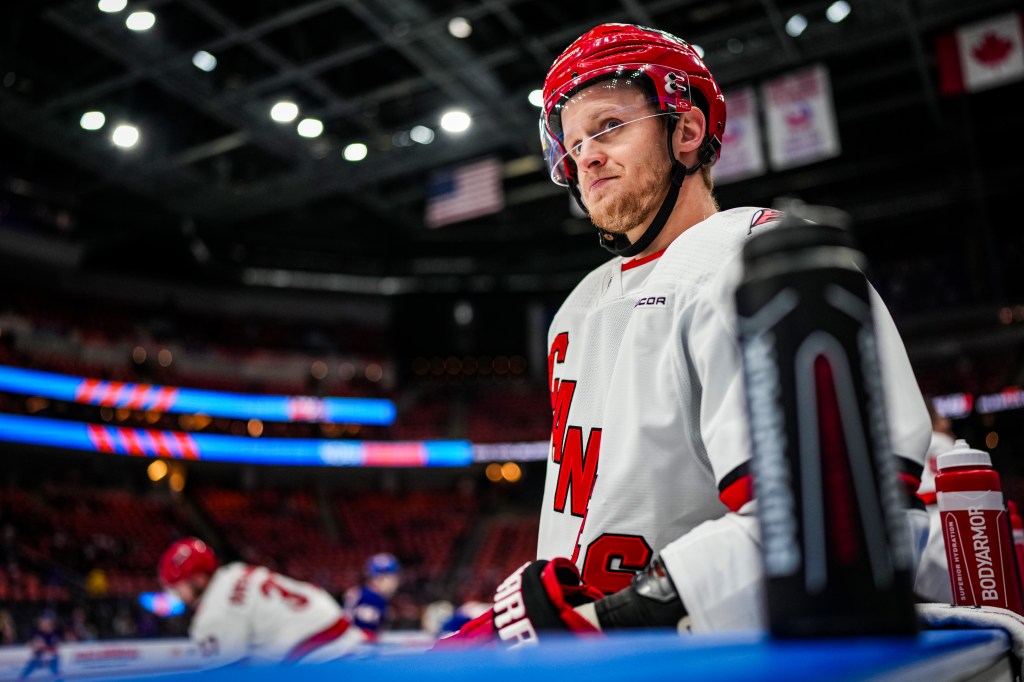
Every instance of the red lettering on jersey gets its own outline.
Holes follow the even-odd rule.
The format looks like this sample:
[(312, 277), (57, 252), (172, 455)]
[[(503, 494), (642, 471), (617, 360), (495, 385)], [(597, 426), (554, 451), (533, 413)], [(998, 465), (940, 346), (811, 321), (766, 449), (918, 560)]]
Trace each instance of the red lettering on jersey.
[(595, 480), (600, 447), (601, 428), (591, 429), (584, 451), (581, 426), (568, 426), (567, 421), (577, 382), (570, 380), (559, 380), (554, 378), (555, 363), (564, 363), (568, 345), (568, 332), (561, 332), (554, 339), (549, 354), (549, 387), (551, 392), (552, 414), (552, 461), (560, 465), (554, 501), (554, 510), (564, 514), (570, 488), (572, 492), (570, 511), (574, 516), (584, 517)]
[[(628, 587), (634, 575), (645, 568), (654, 552), (642, 536), (630, 535), (605, 534), (592, 541), (588, 547), (581, 576), (584, 583), (600, 589), (608, 595)], [(612, 566), (613, 560), (618, 560), (618, 568)]]
[(560, 463), (559, 471), (554, 499), (554, 508), (556, 512), (564, 513), (569, 490), (572, 490), (570, 510), (573, 516), (581, 517), (585, 515), (596, 478), (601, 438), (601, 429), (591, 429), (585, 452), (583, 448), (581, 427), (571, 426), (566, 431), (564, 441), (555, 461)]
[(249, 579), (252, 573), (256, 570), (256, 566), (246, 566), (242, 574), (234, 586), (232, 592), (229, 602), (236, 605), (244, 604), (245, 599), (245, 593), (247, 589)]
[(556, 410), (556, 398), (559, 388), (559, 382), (554, 377), (554, 365), (557, 363), (562, 364), (565, 360), (568, 344), (568, 332), (562, 332), (556, 336), (549, 352), (548, 363), (549, 388), (551, 400), (552, 410)]
[(556, 463), (561, 462), (567, 423), (568, 414), (577, 382), (565, 380), (557, 383), (557, 393), (554, 397), (553, 404), (552, 441), (552, 461)]
[(261, 591), (264, 596), (269, 597), (272, 591), (276, 591), (281, 597), (284, 602), (294, 610), (298, 610), (304, 608), (308, 603), (308, 599), (303, 595), (291, 591), (276, 581), (276, 574), (271, 573), (260, 587)]

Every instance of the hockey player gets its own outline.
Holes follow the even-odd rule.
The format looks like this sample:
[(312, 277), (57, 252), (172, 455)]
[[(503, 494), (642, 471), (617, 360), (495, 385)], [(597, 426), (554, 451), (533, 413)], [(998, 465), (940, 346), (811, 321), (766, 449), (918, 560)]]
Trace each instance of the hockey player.
[(364, 583), (349, 590), (345, 597), (345, 613), (350, 620), (368, 634), (372, 641), (377, 641), (380, 631), (386, 620), (388, 603), (401, 584), (400, 565), (396, 557), (389, 553), (377, 553), (368, 558), (364, 568)]
[[(733, 298), (741, 273), (739, 254), (747, 237), (775, 227), (782, 216), (775, 210), (750, 207), (720, 211), (713, 190), (711, 167), (719, 155), (726, 119), (725, 100), (715, 79), (690, 45), (669, 33), (633, 25), (604, 24), (579, 37), (556, 59), (543, 84), (542, 145), (553, 182), (566, 186), (597, 227), (600, 245), (616, 256), (587, 275), (558, 310), (549, 329), (549, 375), (553, 426), (536, 561), (524, 566), (497, 589), (493, 608), (439, 645), (498, 639), (513, 643), (537, 641), (539, 629), (590, 631), (637, 627), (671, 627), (706, 632), (764, 627), (763, 578), (749, 462), (750, 452)], [(872, 290), (874, 320), (879, 341), (892, 443), (910, 497), (916, 489), (929, 439), (929, 418), (899, 334), (880, 297)], [(923, 510), (908, 512), (918, 553), (928, 526)]]
[(237, 663), (262, 664), (321, 662), (354, 654), (367, 640), (366, 634), (344, 617), (341, 607), (331, 595), (319, 587), (278, 574), (265, 567), (236, 562), (220, 566), (213, 550), (201, 539), (189, 537), (175, 542), (168, 547), (159, 561), (159, 576), (164, 587), (178, 595), (193, 612), (189, 635), (213, 666)]
[(63, 640), (62, 632), (57, 626), (56, 616), (52, 610), (47, 609), (39, 617), (29, 640), (29, 645), (31, 653), (29, 660), (20, 675), (19, 680), (28, 679), (37, 668), (48, 667), (55, 682), (61, 682), (59, 647)]

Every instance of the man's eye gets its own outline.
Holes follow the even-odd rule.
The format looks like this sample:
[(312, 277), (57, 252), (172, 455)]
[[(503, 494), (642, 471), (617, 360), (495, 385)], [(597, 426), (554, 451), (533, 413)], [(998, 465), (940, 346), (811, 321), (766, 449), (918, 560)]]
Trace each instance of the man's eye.
[(610, 119), (605, 123), (604, 128), (607, 131), (618, 127), (622, 125), (621, 121), (614, 119)]
[(569, 147), (569, 155), (574, 158), (578, 157), (581, 151), (582, 142), (578, 142)]

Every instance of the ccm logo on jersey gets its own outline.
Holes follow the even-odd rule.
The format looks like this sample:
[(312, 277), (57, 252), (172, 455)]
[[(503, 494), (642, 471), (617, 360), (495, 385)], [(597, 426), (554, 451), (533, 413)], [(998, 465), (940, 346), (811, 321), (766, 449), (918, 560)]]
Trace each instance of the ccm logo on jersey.
[(633, 307), (648, 306), (663, 306), (667, 305), (665, 296), (652, 296), (639, 299)]

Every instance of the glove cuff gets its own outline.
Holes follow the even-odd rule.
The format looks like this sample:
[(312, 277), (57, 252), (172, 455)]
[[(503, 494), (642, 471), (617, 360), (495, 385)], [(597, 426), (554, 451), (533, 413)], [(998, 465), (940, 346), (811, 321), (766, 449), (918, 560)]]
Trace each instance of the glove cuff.
[(541, 560), (525, 564), (508, 578), (497, 590), (494, 603), (494, 627), (500, 639), (514, 646), (537, 643), (537, 632), (543, 630), (557, 630), (581, 633), (596, 633), (600, 631), (587, 620), (573, 610), (573, 606), (595, 600), (593, 588), (581, 585), (578, 569), (567, 559), (560, 558), (550, 561)]

